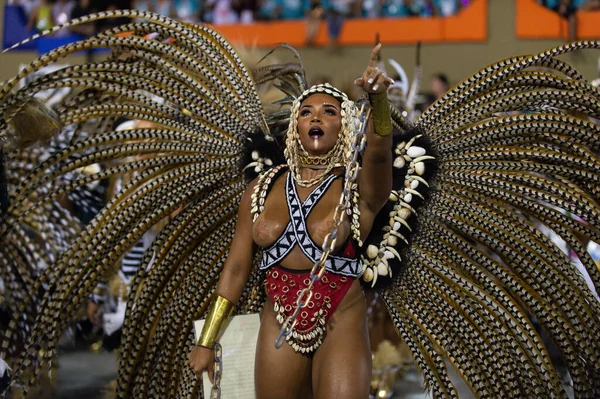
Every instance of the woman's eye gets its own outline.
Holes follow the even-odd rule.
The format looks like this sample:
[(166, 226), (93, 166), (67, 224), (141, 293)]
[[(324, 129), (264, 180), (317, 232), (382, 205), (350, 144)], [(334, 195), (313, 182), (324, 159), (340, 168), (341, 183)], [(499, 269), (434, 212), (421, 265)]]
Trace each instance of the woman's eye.
[(308, 110), (305, 110), (301, 111), (300, 115), (302, 116), (306, 116), (310, 114), (310, 111)]
[(335, 110), (331, 109), (326, 109), (325, 112), (326, 114), (331, 115), (337, 115), (337, 112)]

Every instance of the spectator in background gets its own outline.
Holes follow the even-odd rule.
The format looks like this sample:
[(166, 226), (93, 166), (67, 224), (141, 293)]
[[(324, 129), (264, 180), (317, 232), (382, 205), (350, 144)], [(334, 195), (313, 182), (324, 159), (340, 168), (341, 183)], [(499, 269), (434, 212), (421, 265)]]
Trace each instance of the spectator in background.
[(431, 91), (433, 95), (435, 100), (437, 100), (443, 96), (449, 89), (449, 81), (446, 75), (442, 73), (437, 73), (432, 77), (431, 84)]
[(326, 8), (327, 6), (324, 1), (320, 0), (310, 0), (310, 7), (307, 13), (307, 45), (313, 45), (317, 35), (322, 20), (326, 13)]
[(338, 50), (339, 39), (343, 25), (345, 19), (351, 16), (354, 0), (330, 0), (330, 5), (327, 12), (327, 25), (330, 42), (332, 50)]
[(461, 0), (434, 0), (434, 5), (436, 14), (443, 17), (448, 16), (454, 15), (458, 13), (462, 7), (462, 3)]
[(589, 11), (596, 10), (600, 9), (600, 0), (582, 0), (584, 1), (580, 1), (579, 10), (585, 11)]
[[(70, 19), (80, 18), (94, 12), (99, 11), (92, 6), (90, 0), (78, 0), (76, 4), (71, 13)], [(89, 37), (95, 33), (97, 28), (97, 21), (93, 22), (71, 27), (71, 30), (73, 33), (81, 35), (85, 37)], [(92, 49), (85, 49), (86, 58), (86, 62), (90, 63), (93, 62), (93, 53)]]
[(304, 0), (278, 0), (278, 4), (280, 9), (280, 13), (279, 18), (286, 20), (302, 19), (305, 17), (306, 9), (309, 3), (305, 3)]
[(41, 0), (8, 0), (8, 5), (20, 5), (25, 12), (25, 15), (29, 18), (30, 18), (35, 8), (40, 4)]
[(56, 0), (52, 8), (52, 16), (56, 24), (63, 24), (69, 21), (72, 12), (76, 5), (75, 1), (65, 0)]
[(264, 20), (268, 21), (277, 19), (279, 18), (280, 10), (278, 3), (278, 0), (259, 0), (259, 7), (258, 5), (259, 11), (258, 16), (260, 20)]
[(364, 18), (377, 18), (382, 15), (383, 0), (357, 0), (358, 6), (360, 10), (360, 15)]
[[(70, 20), (82, 17), (95, 12), (99, 11), (92, 7), (90, 0), (78, 0), (73, 9), (70, 16)], [(75, 33), (80, 34), (86, 37), (90, 36), (95, 33), (95, 23), (86, 23), (88, 24), (73, 26), (70, 30)]]
[(157, 0), (155, 3), (155, 12), (158, 14), (169, 17), (173, 16), (174, 14), (172, 6), (173, 6), (171, 0)]
[(154, 8), (151, 1), (149, 0), (133, 0), (132, 4), (132, 8), (136, 10), (143, 11), (154, 11)]
[(184, 22), (195, 23), (200, 21), (200, 0), (175, 0), (174, 3), (175, 14), (177, 19)]
[(234, 24), (239, 22), (238, 13), (234, 9), (234, 4), (233, 0), (214, 0), (214, 7), (212, 13), (212, 24), (217, 25)]
[(437, 73), (432, 76), (430, 84), (430, 92), (426, 104), (427, 107), (432, 104), (444, 95), (449, 89), (449, 81), (446, 75), (442, 73)]
[(568, 21), (568, 40), (571, 41), (576, 40), (577, 24), (577, 19), (575, 14), (578, 6), (579, 6), (585, 2), (585, 0), (540, 0), (541, 4), (557, 12), (560, 16)]
[(216, 0), (200, 0), (200, 21), (206, 23), (213, 23), (214, 9), (216, 5)]
[(235, 3), (234, 8), (237, 12), (239, 16), (240, 23), (245, 24), (249, 24), (254, 22), (256, 18), (255, 17), (257, 13), (258, 9), (258, 5), (257, 0), (236, 0)]
[(410, 6), (411, 0), (384, 0), (382, 11), (382, 16), (387, 17), (408, 17), (414, 15)]
[(268, 20), (276, 20), (281, 19), (288, 20), (301, 19), (305, 17), (309, 6), (308, 0), (262, 0), (260, 7), (260, 13), (261, 19)]
[(38, 5), (33, 9), (29, 17), (29, 22), (27, 28), (30, 30), (34, 29), (41, 32), (50, 28), (54, 26), (55, 22), (52, 15), (52, 6), (48, 0), (40, 0)]
[(433, 0), (412, 0), (410, 7), (413, 15), (417, 15), (421, 17), (430, 17), (438, 14), (435, 6)]
[[(70, 20), (71, 14), (76, 5), (74, 1), (62, 0), (56, 0), (51, 9), (52, 18), (55, 24), (64, 24)], [(69, 36), (71, 32), (69, 28), (63, 28), (54, 34), (53, 37), (64, 37)]]

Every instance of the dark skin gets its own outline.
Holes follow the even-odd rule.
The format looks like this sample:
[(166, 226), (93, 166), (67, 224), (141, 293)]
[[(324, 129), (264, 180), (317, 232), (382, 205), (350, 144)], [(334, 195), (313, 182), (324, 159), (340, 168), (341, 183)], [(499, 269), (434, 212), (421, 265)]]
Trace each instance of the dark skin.
[[(286, 343), (279, 349), (275, 349), (274, 344), (281, 327), (276, 320), (272, 302), (266, 301), (262, 315), (258, 341), (255, 372), (257, 399), (284, 398), (367, 398), (370, 384), (371, 358), (367, 327), (365, 298), (360, 283), (356, 280), (328, 322), (326, 335), (322, 344), (311, 357), (298, 354)], [(235, 234), (215, 293), (237, 303), (249, 276), (256, 247), (272, 245), (283, 231), (289, 220), (284, 188), (285, 174), (274, 183), (264, 206), (264, 210), (253, 225), (251, 211), (251, 195), (256, 181), (251, 183), (241, 200)], [(391, 135), (381, 137), (375, 133), (373, 125), (370, 121), (367, 127), (367, 148), (363, 156), (362, 168), (358, 176), (360, 196), (360, 214), (361, 236), (366, 237), (372, 226), (375, 216), (387, 201), (392, 182)], [(298, 131), (301, 141), (308, 154), (315, 155), (325, 154), (335, 146), (341, 125), (341, 104), (333, 96), (316, 94), (305, 99), (299, 108)], [(317, 244), (321, 245), (325, 237), (333, 228), (333, 215), (342, 191), (342, 179), (337, 179), (316, 206), (307, 221), (308, 230)], [(392, 81), (375, 67), (381, 44), (372, 50), (367, 69), (354, 83), (370, 94), (385, 93)], [(199, 375), (206, 369), (212, 382), (214, 350), (198, 346), (193, 348), (189, 356), (190, 367)], [(281, 262), (283, 267), (299, 270), (310, 270), (314, 264), (296, 246)], [(337, 247), (341, 247), (350, 233), (350, 223), (345, 217), (338, 231)], [(304, 180), (318, 176), (323, 171), (303, 168), (299, 171)], [(315, 187), (305, 188), (297, 185), (298, 194), (303, 201)], [(317, 139), (309, 134), (310, 129), (316, 126), (320, 127), (324, 134)], [(335, 173), (343, 173), (339, 168)]]

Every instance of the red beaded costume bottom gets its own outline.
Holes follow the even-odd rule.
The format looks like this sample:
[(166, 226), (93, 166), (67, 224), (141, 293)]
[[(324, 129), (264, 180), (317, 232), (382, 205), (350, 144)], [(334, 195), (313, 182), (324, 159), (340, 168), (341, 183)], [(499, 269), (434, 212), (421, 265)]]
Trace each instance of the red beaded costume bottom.
[[(355, 279), (326, 271), (320, 280), (316, 281), (313, 287), (313, 296), (306, 306), (297, 316), (297, 324), (292, 334), (287, 337), (287, 341), (296, 352), (308, 354), (314, 352), (323, 341), (326, 323), (343, 299)], [(277, 265), (266, 271), (265, 287), (267, 294), (272, 303), (277, 314), (277, 320), (281, 325), (295, 311), (295, 304), (299, 291), (308, 286), (310, 279), (310, 271), (295, 271)]]

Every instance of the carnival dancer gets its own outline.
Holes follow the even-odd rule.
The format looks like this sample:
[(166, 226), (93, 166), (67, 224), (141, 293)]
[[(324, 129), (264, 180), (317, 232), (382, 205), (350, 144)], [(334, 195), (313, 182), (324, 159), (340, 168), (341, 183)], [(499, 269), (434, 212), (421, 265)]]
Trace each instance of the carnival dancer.
[[(327, 262), (327, 270), (314, 286), (312, 298), (298, 317), (298, 328), (286, 338), (289, 344), (276, 349), (274, 345), (284, 320), (292, 314), (298, 293), (309, 285), (310, 272), (326, 236), (332, 232), (334, 211), (343, 190), (343, 168), (350, 164), (352, 137), (357, 126), (358, 110), (345, 94), (327, 84), (314, 86), (303, 93), (292, 105), (291, 118), (286, 140), (286, 165), (268, 182), (256, 180), (250, 184), (242, 198), (234, 238), (215, 293), (209, 316), (197, 347), (190, 353), (190, 364), (198, 374), (207, 367), (211, 376), (214, 358), (213, 347), (217, 334), (241, 295), (250, 274), (256, 246), (263, 247), (261, 269), (266, 272), (265, 285), (267, 299), (262, 315), (256, 363), (256, 385), (258, 398), (307, 398), (313, 393), (316, 397), (367, 398), (370, 385), (371, 355), (366, 322), (366, 302), (358, 278), (362, 275), (357, 242), (367, 238), (376, 215), (387, 202), (392, 186), (392, 125), (386, 91), (393, 81), (375, 66), (381, 45), (374, 48), (365, 72), (355, 83), (368, 93), (373, 110), (373, 118), (367, 128), (367, 145), (357, 179), (359, 203), (359, 237), (352, 237), (349, 219), (344, 211), (344, 220), (337, 230), (337, 244)], [(252, 210), (252, 195), (266, 199), (261, 210)]]
[[(454, 365), (472, 391), (479, 397), (566, 397), (564, 386), (530, 317), (537, 319), (565, 360), (576, 398), (600, 397), (600, 304), (596, 296), (600, 273), (581, 241), (581, 236), (599, 242), (600, 128), (588, 118), (600, 118), (599, 91), (558, 56), (577, 50), (600, 48), (600, 42), (584, 41), (553, 48), (537, 54), (512, 57), (486, 67), (452, 88), (411, 124), (395, 107), (377, 103), (381, 84), (370, 69), (357, 83), (371, 93), (372, 114), (364, 155), (360, 124), (350, 123), (357, 110), (339, 91), (325, 85), (308, 90), (302, 62), (261, 67), (251, 76), (231, 46), (209, 26), (189, 26), (155, 14), (138, 11), (116, 11), (80, 18), (69, 25), (123, 17), (139, 20), (50, 52), (28, 66), (0, 90), (0, 140), (8, 134), (24, 103), (40, 90), (57, 87), (77, 87), (78, 94), (60, 109), (59, 119), (65, 125), (125, 118), (152, 122), (155, 126), (116, 133), (109, 123), (100, 124), (94, 135), (76, 140), (60, 153), (40, 164), (12, 195), (3, 226), (3, 237), (14, 237), (23, 218), (66, 190), (42, 185), (83, 166), (138, 156), (132, 161), (109, 163), (109, 167), (71, 183), (72, 187), (135, 170), (138, 175), (119, 192), (32, 285), (45, 290), (20, 360), (11, 365), (14, 381), (26, 389), (55, 354), (60, 336), (107, 270), (153, 226), (182, 206), (181, 211), (161, 230), (146, 253), (130, 290), (119, 357), (118, 397), (189, 397), (202, 391), (195, 371), (209, 366), (210, 347), (225, 315), (264, 312), (258, 355), (258, 397), (290, 391), (333, 396), (347, 385), (366, 396), (370, 374), (364, 300), (356, 279), (379, 292), (402, 339), (407, 343), (431, 393), (437, 397), (458, 397), (447, 371), (447, 361)], [(64, 68), (13, 91), (24, 76), (71, 53), (98, 47), (113, 49), (105, 61)], [(592, 282), (591, 289), (565, 255), (534, 227), (535, 219), (559, 234), (580, 259)], [(285, 96), (279, 103), (293, 107), (265, 115), (255, 86), (275, 80)], [(206, 330), (198, 348), (192, 322), (207, 317), (217, 325)], [(17, 338), (17, 326), (10, 325), (0, 348), (3, 352)], [(278, 141), (286, 140), (285, 166), (279, 166)], [(284, 295), (304, 285), (299, 303)], [(396, 141), (380, 134), (390, 131), (388, 123), (397, 131)], [(567, 217), (552, 207), (569, 211), (586, 223)], [(15, 309), (28, 310), (32, 299), (25, 298)], [(302, 278), (297, 271), (312, 268), (316, 271)], [(290, 376), (290, 383), (265, 374)], [(347, 137), (352, 137), (352, 159), (348, 153)], [(152, 93), (165, 102), (156, 101), (140, 91)], [(386, 147), (391, 156), (379, 156)]]

